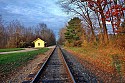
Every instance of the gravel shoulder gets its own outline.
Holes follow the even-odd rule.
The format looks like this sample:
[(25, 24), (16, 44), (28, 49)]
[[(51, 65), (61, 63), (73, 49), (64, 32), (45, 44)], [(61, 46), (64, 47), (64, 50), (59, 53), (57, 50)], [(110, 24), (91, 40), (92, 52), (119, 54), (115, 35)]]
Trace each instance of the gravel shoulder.
[[(8, 78), (5, 78), (7, 79), (2, 82), (5, 83), (22, 83), (23, 81), (32, 80), (32, 79), (40, 68), (40, 67), (43, 63), (48, 57), (50, 55), (54, 48), (51, 48), (50, 50), (43, 54), (41, 54), (35, 57), (36, 58), (30, 61), (26, 64), (15, 71), (13, 71), (9, 76), (8, 74)], [(30, 75), (32, 78), (29, 79)]]
[(88, 70), (85, 66), (81, 64), (77, 58), (73, 56), (74, 55), (69, 52), (65, 50), (62, 50), (65, 58), (68, 66), (69, 66), (69, 70), (70, 69), (73, 76), (76, 82), (77, 83), (103, 83), (102, 79), (101, 79), (98, 77), (93, 73), (90, 73), (92, 72)]

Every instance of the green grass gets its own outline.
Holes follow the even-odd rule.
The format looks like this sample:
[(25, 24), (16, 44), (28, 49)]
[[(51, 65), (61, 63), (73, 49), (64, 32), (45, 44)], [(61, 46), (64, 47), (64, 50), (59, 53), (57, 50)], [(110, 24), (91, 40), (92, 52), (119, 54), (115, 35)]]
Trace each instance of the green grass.
[(43, 48), (33, 51), (26, 52), (20, 53), (5, 54), (0, 55), (0, 74), (4, 75), (7, 74), (13, 70), (14, 70), (18, 67), (22, 65), (25, 65), (28, 61), (33, 59), (33, 58), (39, 54), (43, 53), (49, 50), (48, 48)]
[(0, 52), (6, 52), (15, 51), (24, 50), (24, 48), (8, 48), (6, 49), (0, 49)]

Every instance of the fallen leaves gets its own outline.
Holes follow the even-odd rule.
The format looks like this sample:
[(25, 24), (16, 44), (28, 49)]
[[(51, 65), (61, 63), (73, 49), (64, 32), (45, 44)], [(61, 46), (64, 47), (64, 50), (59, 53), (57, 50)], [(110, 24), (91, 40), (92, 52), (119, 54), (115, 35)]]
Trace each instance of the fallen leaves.
[(106, 49), (108, 48), (97, 49), (85, 48), (67, 48), (67, 50), (75, 56), (79, 61), (80, 62), (88, 69), (93, 73), (94, 73), (101, 78), (106, 81), (106, 79), (108, 83), (110, 82), (112, 83), (116, 83), (115, 80), (120, 81), (120, 76), (117, 71), (116, 69), (117, 68), (113, 66), (113, 62), (112, 55), (117, 54), (119, 55), (119, 57), (121, 58), (119, 58), (122, 62), (122, 66), (120, 71), (122, 72), (122, 76), (125, 77), (125, 56), (121, 56), (120, 55), (123, 55), (121, 54), (122, 53), (118, 51), (118, 50), (110, 48)]

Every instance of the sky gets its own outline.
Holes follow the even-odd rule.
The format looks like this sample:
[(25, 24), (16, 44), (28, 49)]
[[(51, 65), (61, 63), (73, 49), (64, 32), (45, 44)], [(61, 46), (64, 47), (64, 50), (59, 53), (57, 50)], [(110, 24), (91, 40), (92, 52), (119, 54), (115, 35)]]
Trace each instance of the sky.
[(54, 32), (56, 36), (57, 37), (58, 37), (58, 33), (59, 29), (64, 27), (69, 20), (70, 18), (70, 16), (66, 14), (66, 13), (62, 11), (62, 9), (57, 2), (59, 0), (0, 0), (0, 15), (2, 15), (3, 20), (7, 22), (9, 22), (13, 20), (18, 20), (23, 24), (28, 27), (29, 26), (33, 26), (38, 24), (39, 23), (43, 23), (47, 24), (48, 28), (52, 29)]

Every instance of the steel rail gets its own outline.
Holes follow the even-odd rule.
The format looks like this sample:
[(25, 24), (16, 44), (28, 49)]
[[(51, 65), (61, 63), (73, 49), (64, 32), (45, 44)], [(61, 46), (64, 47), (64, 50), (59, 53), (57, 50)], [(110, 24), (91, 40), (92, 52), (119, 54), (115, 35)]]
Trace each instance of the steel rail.
[(71, 78), (73, 82), (74, 83), (76, 83), (74, 78), (67, 64), (62, 51), (61, 47), (59, 45), (59, 48), (61, 52), (62, 57), (67, 68)]
[(46, 60), (43, 64), (39, 71), (38, 72), (35, 76), (33, 80), (32, 79), (31, 83), (36, 83), (39, 78), (41, 73), (46, 65), (49, 59), (54, 52), (57, 46), (56, 46), (48, 58), (47, 60), (46, 58)]
[[(40, 77), (42, 72), (43, 72), (45, 67), (46, 67), (47, 64), (50, 59), (50, 58), (53, 54), (55, 50), (57, 47), (57, 46), (56, 46), (48, 58), (47, 60), (46, 58), (46, 60), (43, 64), (42, 66), (38, 72), (35, 76), (33, 80), (32, 79), (31, 83), (37, 83), (37, 81), (38, 81)], [(60, 47), (61, 46), (58, 46), (61, 54), (61, 56), (62, 58), (67, 71), (69, 71), (66, 73), (68, 73), (70, 77), (72, 82), (75, 83), (76, 83), (72, 74), (67, 64), (62, 51)]]

